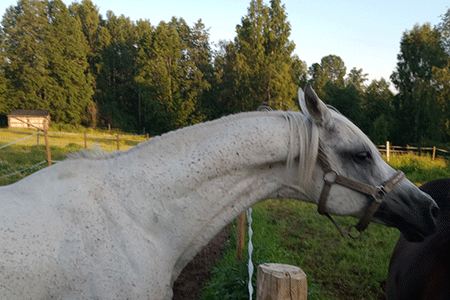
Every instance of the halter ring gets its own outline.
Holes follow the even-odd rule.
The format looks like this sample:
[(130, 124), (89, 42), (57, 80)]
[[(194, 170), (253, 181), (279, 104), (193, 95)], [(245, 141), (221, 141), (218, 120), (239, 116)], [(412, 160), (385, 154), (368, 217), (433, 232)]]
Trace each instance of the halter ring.
[(338, 175), (336, 171), (332, 170), (329, 171), (323, 174), (323, 180), (328, 183), (331, 184), (335, 183), (336, 179)]

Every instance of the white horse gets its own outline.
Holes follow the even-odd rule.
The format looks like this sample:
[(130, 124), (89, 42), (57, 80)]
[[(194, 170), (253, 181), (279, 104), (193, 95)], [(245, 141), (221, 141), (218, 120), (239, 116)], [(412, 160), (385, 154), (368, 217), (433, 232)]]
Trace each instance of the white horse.
[[(262, 112), (242, 113), (175, 131), (149, 140), (125, 152), (99, 156), (83, 153), (35, 173), (14, 184), (0, 188), (0, 299), (171, 299), (173, 283), (183, 268), (212, 237), (244, 210), (258, 202), (273, 197), (298, 199), (318, 203), (321, 194), (327, 194), (326, 212), (338, 215), (350, 215), (361, 218), (374, 199), (360, 191), (337, 184), (323, 192), (324, 180), (331, 173), (357, 179), (368, 186), (380, 185), (397, 173), (383, 161), (376, 148), (362, 132), (343, 116), (327, 108), (308, 85), (304, 93), (299, 89), (299, 97), (304, 114), (297, 112)], [(370, 214), (370, 220), (399, 228), (405, 236), (413, 240), (420, 240), (434, 231), (437, 207), (433, 200), (407, 180), (398, 178), (374, 215)], [(332, 171), (323, 170), (325, 156)], [(319, 151), (322, 158), (316, 160)]]

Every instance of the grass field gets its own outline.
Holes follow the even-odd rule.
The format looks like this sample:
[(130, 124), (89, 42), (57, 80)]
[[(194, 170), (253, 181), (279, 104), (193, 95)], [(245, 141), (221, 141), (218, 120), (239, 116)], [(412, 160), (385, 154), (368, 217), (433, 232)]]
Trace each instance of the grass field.
[[(46, 159), (45, 143), (43, 133), (37, 135), (35, 130), (20, 130), (0, 129), (0, 147), (18, 141), (20, 141), (0, 150), (0, 185), (10, 184), (48, 165), (43, 163)], [(65, 132), (49, 131), (49, 141), (51, 152), (51, 161), (56, 162), (62, 160), (69, 153), (83, 149), (99, 149), (107, 151), (113, 151), (117, 150), (117, 132), (108, 134), (103, 132), (95, 132), (91, 130), (85, 137), (84, 133), (71, 133)], [(119, 133), (119, 149), (125, 151), (141, 142), (146, 140), (146, 137)], [(26, 170), (19, 172), (24, 169)]]
[[(399, 235), (398, 230), (371, 223), (360, 239), (341, 238), (337, 231), (327, 218), (319, 215), (315, 205), (291, 200), (269, 200), (254, 206), (253, 223), (255, 251), (253, 257), (255, 265), (266, 262), (286, 263), (301, 267), (308, 276), (309, 292), (309, 299), (384, 299), (383, 283), (386, 278), (390, 255)], [(214, 275), (203, 295), (203, 299), (248, 299), (247, 280), (248, 275), (246, 261), (235, 263), (235, 235), (232, 231), (225, 256), (218, 263), (218, 267), (212, 271)], [(0, 185), (10, 184), (45, 166), (45, 148), (42, 135), (37, 147), (37, 137), (33, 136), (18, 143), (0, 150)], [(443, 159), (433, 160), (428, 156), (418, 156), (410, 154), (391, 157), (390, 163), (394, 168), (403, 170), (408, 178), (419, 185), (430, 180), (450, 176), (450, 169), (448, 161)], [(56, 161), (64, 159), (67, 153), (84, 148), (84, 134), (67, 134), (52, 132), (50, 138), (52, 160)], [(117, 140), (114, 134), (109, 135), (90, 133), (88, 137), (88, 149), (99, 148), (111, 151), (117, 148)], [(0, 147), (24, 137), (34, 132), (21, 133), (0, 129)], [(146, 139), (143, 137), (122, 135), (120, 149), (125, 150)], [(345, 217), (337, 217), (338, 222), (344, 227), (357, 223), (356, 219)], [(5, 176), (36, 164), (40, 162), (44, 163), (11, 176)], [(236, 228), (231, 224), (232, 230)]]

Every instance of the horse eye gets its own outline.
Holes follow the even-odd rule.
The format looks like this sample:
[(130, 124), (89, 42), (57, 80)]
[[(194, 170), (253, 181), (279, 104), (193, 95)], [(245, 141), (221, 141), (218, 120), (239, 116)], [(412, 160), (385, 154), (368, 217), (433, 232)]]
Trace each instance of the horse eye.
[(362, 152), (361, 152), (354, 154), (354, 159), (359, 163), (368, 163), (370, 161), (371, 157), (371, 156), (370, 152), (364, 151)]

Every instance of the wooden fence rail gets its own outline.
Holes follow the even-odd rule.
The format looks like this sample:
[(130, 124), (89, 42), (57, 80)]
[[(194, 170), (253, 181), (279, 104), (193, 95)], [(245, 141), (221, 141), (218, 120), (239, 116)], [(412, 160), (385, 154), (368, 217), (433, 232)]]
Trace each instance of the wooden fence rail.
[(397, 146), (391, 145), (388, 140), (385, 145), (378, 145), (377, 147), (379, 151), (387, 156), (387, 161), (389, 161), (390, 154), (401, 154), (412, 153), (420, 155), (427, 154), (431, 154), (433, 161), (437, 157), (442, 157), (447, 158), (450, 154), (449, 150), (437, 148), (436, 146), (428, 147), (401, 146)]

